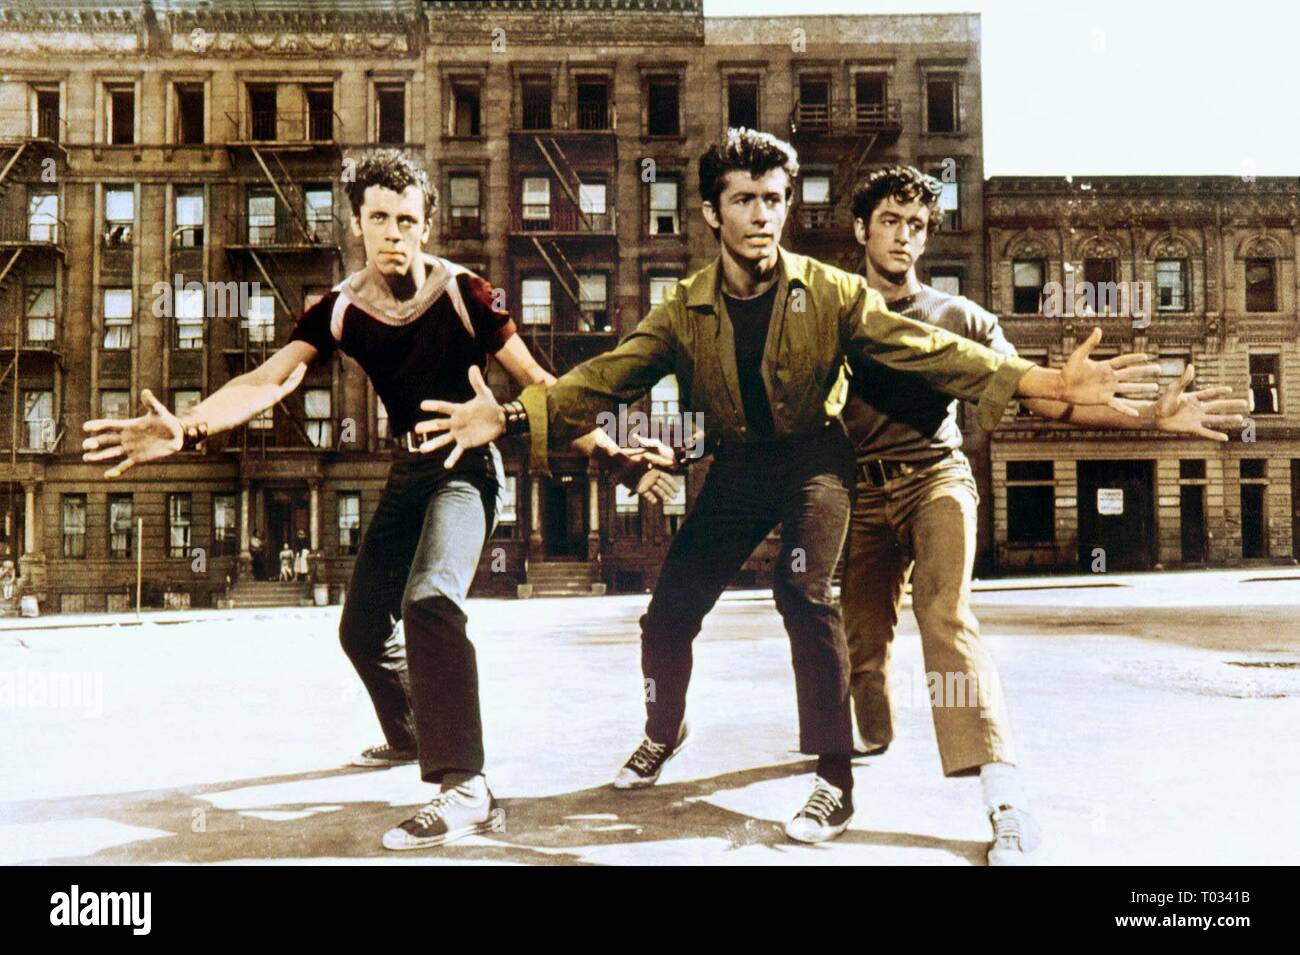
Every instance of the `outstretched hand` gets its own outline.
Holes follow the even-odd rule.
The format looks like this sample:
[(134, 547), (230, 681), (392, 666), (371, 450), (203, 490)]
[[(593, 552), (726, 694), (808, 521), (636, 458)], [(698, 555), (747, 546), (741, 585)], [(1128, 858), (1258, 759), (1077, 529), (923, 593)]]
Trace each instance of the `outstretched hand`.
[(1094, 361), (1089, 356), (1101, 340), (1103, 331), (1098, 327), (1071, 355), (1061, 370), (1063, 393), (1062, 400), (1072, 404), (1085, 405), (1105, 405), (1125, 415), (1140, 416), (1140, 408), (1129, 399), (1151, 398), (1157, 394), (1159, 366), (1150, 361), (1151, 356), (1141, 353), (1124, 354), (1102, 361)]
[(634, 433), (630, 437), (637, 443), (636, 447), (621, 449), (616, 456), (611, 457), (609, 464), (612, 472), (620, 484), (635, 492), (649, 503), (669, 503), (676, 495), (679, 487), (678, 480), (666, 470), (676, 467), (677, 459), (673, 449), (657, 439), (642, 437)]
[(421, 435), (446, 432), (422, 442), (419, 446), (420, 453), (430, 453), (454, 441), (456, 445), (448, 455), (444, 467), (452, 468), (466, 449), (482, 446), (503, 434), (505, 429), (505, 415), (477, 365), (470, 367), (468, 378), (476, 396), (470, 401), (462, 404), (435, 399), (422, 401), (420, 406), (422, 410), (442, 414), (446, 417), (427, 419), (416, 424), (414, 430)]
[(1222, 386), (1191, 392), (1185, 390), (1194, 378), (1195, 371), (1193, 365), (1188, 365), (1179, 379), (1169, 384), (1155, 406), (1156, 425), (1160, 430), (1196, 436), (1222, 442), (1230, 440), (1224, 430), (1241, 428), (1249, 406), (1247, 400), (1228, 398), (1232, 391), (1231, 387)]
[(83, 439), (83, 460), (89, 462), (113, 460), (125, 456), (123, 460), (105, 472), (104, 478), (116, 478), (135, 465), (165, 457), (179, 450), (183, 444), (183, 432), (179, 420), (146, 387), (140, 395), (146, 412), (138, 417), (126, 419), (95, 419), (85, 422), (84, 429), (91, 436)]

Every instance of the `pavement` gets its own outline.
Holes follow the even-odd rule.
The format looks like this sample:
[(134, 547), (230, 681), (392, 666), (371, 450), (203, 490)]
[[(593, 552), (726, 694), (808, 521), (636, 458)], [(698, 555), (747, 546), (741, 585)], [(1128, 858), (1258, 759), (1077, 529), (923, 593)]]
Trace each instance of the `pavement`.
[[(981, 865), (989, 832), (977, 780), (942, 777), (926, 696), (912, 688), (924, 674), (914, 619), (905, 611), (895, 651), (899, 736), (886, 754), (856, 763), (856, 815), (849, 831), (833, 843), (812, 847), (790, 844), (779, 828), (807, 796), (812, 762), (798, 754), (789, 646), (768, 592), (734, 590), (723, 597), (697, 642), (689, 711), (694, 738), (652, 790), (623, 794), (607, 784), (639, 740), (642, 714), (637, 624), (646, 596), (470, 601), (470, 633), (477, 646), (490, 783), (508, 811), (508, 830), (433, 850), (392, 854), (378, 838), (429, 796), (414, 767), (354, 770), (344, 763), (380, 737), (367, 698), (337, 644), (338, 607), (166, 612), (0, 620), (0, 863), (721, 864)], [(980, 581), (974, 601), (1010, 707), (1025, 783), (1046, 836), (1040, 864), (1282, 864), (1300, 859), (1300, 569), (1241, 570)]]

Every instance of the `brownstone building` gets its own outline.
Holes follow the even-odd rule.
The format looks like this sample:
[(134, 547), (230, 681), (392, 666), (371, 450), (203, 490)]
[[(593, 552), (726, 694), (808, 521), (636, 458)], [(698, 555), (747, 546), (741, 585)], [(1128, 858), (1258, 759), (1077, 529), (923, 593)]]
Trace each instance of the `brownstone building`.
[[(846, 206), (852, 182), (867, 165), (897, 159), (925, 164), (948, 183), (942, 229), (926, 258), (930, 281), (978, 297), (985, 284), (978, 18), (970, 15), (705, 19), (699, 0), (560, 0), (487, 3), (341, 0), (327, 4), (158, 0), (138, 4), (14, 2), (0, 16), (0, 362), (2, 549), (18, 561), (20, 588), (50, 610), (111, 610), (133, 602), (137, 557), (142, 564), (146, 604), (307, 599), (306, 583), (283, 589), (252, 580), (253, 538), (261, 539), (269, 573), (282, 546), (308, 542), (313, 580), (339, 591), (388, 469), (386, 417), (360, 370), (344, 358), (314, 371), (288, 405), (212, 442), (206, 452), (183, 454), (109, 482), (80, 458), (81, 423), (92, 417), (133, 414), (146, 387), (175, 409), (197, 401), (280, 345), (304, 307), (362, 263), (342, 185), (352, 161), (374, 147), (402, 148), (427, 166), (442, 196), (431, 247), (482, 272), (500, 287), (530, 347), (558, 371), (615, 344), (674, 280), (707, 263), (716, 245), (699, 215), (695, 160), (728, 124), (759, 126), (794, 140), (805, 166), (789, 234), (792, 247), (850, 266), (856, 263)], [(645, 509), (572, 454), (556, 454), (551, 479), (528, 474), (522, 448), (508, 445), (507, 505), (475, 586), (482, 593), (648, 588), (700, 475), (693, 472), (675, 505)], [(657, 385), (645, 409), (657, 415), (677, 411), (675, 382)], [(759, 552), (748, 573), (760, 579), (772, 554)]]
[[(1226, 384), (1252, 400), (1247, 426), (1227, 444), (1175, 438), (1155, 432), (1087, 432), (1009, 412), (992, 439), (994, 560), (998, 569), (1048, 568), (1087, 571), (1290, 561), (1300, 548), (1300, 426), (1296, 346), (1300, 304), (1296, 259), (1300, 244), (1300, 180), (1292, 178), (1186, 177), (994, 177), (985, 184), (989, 304), (1022, 354), (1041, 362), (1061, 363), (1095, 324), (1103, 327), (1107, 351), (1145, 351), (1157, 356), (1166, 382), (1194, 363), (1198, 388)], [(1119, 296), (1080, 293), (1118, 285)]]

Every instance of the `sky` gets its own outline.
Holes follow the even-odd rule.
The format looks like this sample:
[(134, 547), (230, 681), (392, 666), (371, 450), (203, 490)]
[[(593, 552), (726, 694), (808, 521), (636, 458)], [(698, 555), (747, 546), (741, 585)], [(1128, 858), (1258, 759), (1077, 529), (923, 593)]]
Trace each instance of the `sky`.
[(797, 16), (806, 14), (981, 13), (985, 175), (1300, 175), (1300, 7), (1291, 0), (1088, 0), (1084, 2), (1000, 0), (704, 0), (705, 16)]

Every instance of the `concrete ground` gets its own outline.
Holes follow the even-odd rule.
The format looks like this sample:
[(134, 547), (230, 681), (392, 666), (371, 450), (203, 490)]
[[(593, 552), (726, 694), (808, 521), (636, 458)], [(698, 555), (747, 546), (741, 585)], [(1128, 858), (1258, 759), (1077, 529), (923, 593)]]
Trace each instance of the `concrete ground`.
[[(617, 793), (607, 783), (639, 739), (642, 709), (636, 621), (645, 596), (471, 602), (471, 634), (478, 648), (490, 782), (508, 810), (508, 832), (429, 851), (395, 854), (381, 849), (378, 837), (428, 796), (413, 766), (366, 772), (342, 767), (354, 753), (380, 739), (368, 701), (336, 642), (338, 608), (204, 612), (0, 621), (0, 863), (462, 863), (981, 864), (988, 833), (976, 780), (942, 778), (926, 698), (905, 690), (922, 670), (916, 625), (906, 610), (894, 660), (900, 688), (898, 738), (887, 754), (858, 763), (855, 822), (842, 839), (816, 848), (790, 844), (779, 827), (806, 797), (811, 763), (795, 752), (795, 709), (788, 645), (768, 593), (731, 592), (712, 614), (698, 643), (689, 712), (695, 737), (652, 791)], [(1025, 778), (1046, 835), (1043, 864), (1274, 864), (1300, 861), (1300, 571), (1272, 570), (981, 582), (975, 603), (1009, 699)]]

